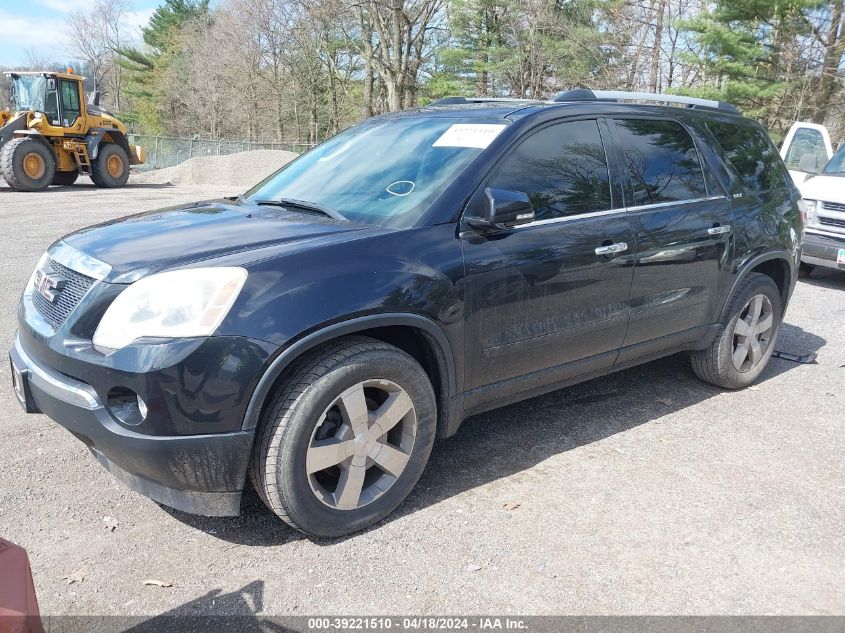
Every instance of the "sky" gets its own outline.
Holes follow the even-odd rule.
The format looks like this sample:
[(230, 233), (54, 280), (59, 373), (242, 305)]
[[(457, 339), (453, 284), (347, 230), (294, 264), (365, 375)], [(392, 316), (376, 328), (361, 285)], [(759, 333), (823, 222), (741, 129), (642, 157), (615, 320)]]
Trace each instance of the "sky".
[[(29, 50), (36, 50), (39, 59), (62, 62), (72, 59), (71, 49), (66, 36), (66, 19), (72, 12), (90, 10), (92, 3), (81, 0), (0, 0), (0, 66), (12, 67), (27, 63)], [(126, 29), (138, 35), (140, 27), (146, 23), (161, 0), (129, 0), (131, 10), (126, 19)]]

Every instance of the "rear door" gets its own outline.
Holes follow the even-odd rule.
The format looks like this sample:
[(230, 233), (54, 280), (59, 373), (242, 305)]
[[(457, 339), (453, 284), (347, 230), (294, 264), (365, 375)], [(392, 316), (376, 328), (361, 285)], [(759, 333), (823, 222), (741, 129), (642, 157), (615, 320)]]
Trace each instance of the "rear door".
[(820, 171), (833, 155), (833, 150), (828, 131), (823, 125), (801, 122), (797, 122), (792, 125), (784, 140), (780, 150), (780, 154), (784, 161), (795, 184), (799, 185)]
[(707, 174), (694, 135), (696, 131), (671, 118), (619, 118), (613, 120), (613, 135), (624, 162), (627, 187), (628, 212), (637, 238), (636, 261), (630, 299), (630, 322), (618, 363), (701, 338), (703, 327), (711, 322), (723, 288), (729, 281), (733, 218), (730, 201), (713, 177)]
[(554, 123), (528, 134), (498, 165), (470, 203), (468, 213), (479, 203), (485, 186), (524, 192), (529, 196), (535, 211), (535, 222), (485, 236), (462, 232), (466, 280), (466, 354), (468, 386), (472, 391), (466, 402), (468, 408), (611, 365), (624, 338), (628, 319), (627, 301), (632, 277), (633, 231), (622, 204), (621, 189), (607, 158), (606, 123), (595, 118)]

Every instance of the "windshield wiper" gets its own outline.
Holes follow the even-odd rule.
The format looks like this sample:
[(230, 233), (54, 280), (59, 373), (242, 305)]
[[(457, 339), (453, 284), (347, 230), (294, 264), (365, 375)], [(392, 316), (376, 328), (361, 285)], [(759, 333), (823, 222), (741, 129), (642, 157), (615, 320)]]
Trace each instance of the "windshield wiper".
[(260, 206), (273, 206), (298, 209), (313, 213), (318, 213), (340, 221), (347, 221), (347, 218), (337, 211), (328, 207), (315, 203), (296, 199), (286, 198), (272, 200), (252, 200), (253, 203)]

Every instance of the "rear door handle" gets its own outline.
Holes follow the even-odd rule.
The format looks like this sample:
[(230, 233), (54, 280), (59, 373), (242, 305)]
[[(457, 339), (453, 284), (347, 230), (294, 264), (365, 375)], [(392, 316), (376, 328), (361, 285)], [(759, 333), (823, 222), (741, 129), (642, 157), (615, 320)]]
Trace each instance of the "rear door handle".
[(720, 235), (729, 233), (731, 230), (731, 225), (717, 225), (708, 229), (708, 234), (712, 236)]
[(619, 253), (626, 251), (628, 247), (627, 243), (623, 242), (600, 246), (595, 249), (595, 255), (607, 255)]

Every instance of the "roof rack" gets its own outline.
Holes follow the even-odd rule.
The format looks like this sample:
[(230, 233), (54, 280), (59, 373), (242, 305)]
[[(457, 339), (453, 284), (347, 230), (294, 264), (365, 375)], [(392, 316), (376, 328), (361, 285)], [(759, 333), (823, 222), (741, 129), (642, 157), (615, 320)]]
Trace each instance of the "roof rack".
[(638, 101), (664, 103), (681, 104), (691, 108), (699, 108), (725, 111), (735, 113), (739, 113), (736, 107), (725, 102), (679, 95), (673, 95), (637, 92), (578, 89), (573, 89), (558, 93), (550, 101), (555, 102), (580, 101)]
[(474, 97), (450, 96), (432, 102), (427, 105), (432, 106), (451, 105), (460, 104), (487, 103), (538, 103), (539, 100), (518, 98), (498, 97)]

